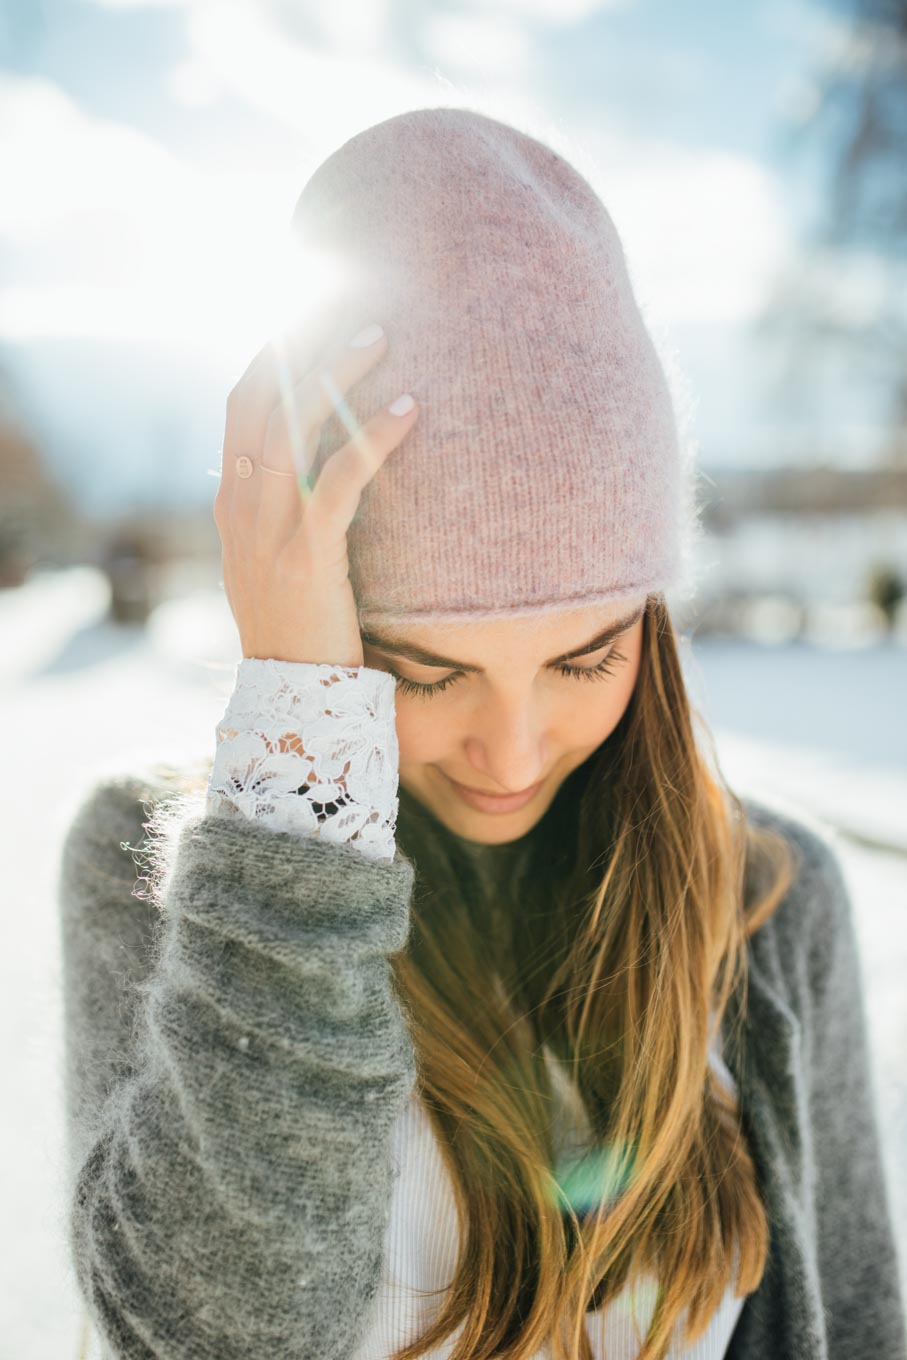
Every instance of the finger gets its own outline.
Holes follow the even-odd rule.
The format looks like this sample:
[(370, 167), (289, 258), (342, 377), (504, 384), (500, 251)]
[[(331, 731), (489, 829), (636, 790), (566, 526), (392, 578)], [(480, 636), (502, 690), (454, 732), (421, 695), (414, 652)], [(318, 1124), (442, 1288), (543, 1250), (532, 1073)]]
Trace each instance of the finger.
[(310, 498), (308, 475), (314, 463), (324, 422), (333, 411), (338, 414), (353, 438), (358, 437), (362, 428), (345, 399), (345, 392), (374, 366), (387, 349), (387, 338), (382, 334), (369, 346), (335, 345), (325, 362), (294, 385), (286, 365), (280, 372), (280, 399), (269, 418), (261, 450), (261, 476), (257, 495), (258, 521), (261, 530), (283, 538), (297, 527), (301, 510), (300, 502)]
[[(262, 422), (256, 419), (255, 410), (265, 401), (265, 356), (270, 346), (265, 346), (252, 360), (227, 396), (221, 468), (221, 480), (215, 502), (219, 506), (218, 521), (228, 525), (231, 532), (246, 534), (253, 530), (257, 514), (259, 473), (256, 466), (260, 452), (261, 437), (255, 432)], [(243, 466), (251, 475), (242, 476), (239, 459), (243, 459)]]
[(257, 510), (259, 532), (276, 541), (282, 541), (298, 527), (303, 504), (310, 496), (308, 472), (314, 461), (320, 436), (320, 427), (305, 420), (300, 405), (300, 384), (293, 384), (287, 379), (281, 385), (280, 404), (271, 414), (263, 442), (257, 475), (259, 479)]
[[(313, 346), (310, 321), (306, 320), (301, 326), (284, 331), (271, 339), (257, 352), (231, 390), (227, 398), (223, 447), (222, 480), (228, 501), (236, 482), (236, 459), (244, 455), (256, 463), (261, 455), (263, 440), (269, 417), (280, 399), (281, 390), (294, 383), (311, 367), (317, 356), (317, 350)], [(257, 477), (246, 479), (255, 482), (257, 491)], [(245, 491), (251, 489), (247, 485), (241, 488)]]
[(286, 329), (273, 336), (254, 356), (232, 389), (237, 405), (251, 420), (257, 420), (263, 431), (269, 415), (279, 398), (284, 371), (289, 371), (294, 382), (312, 368), (322, 347), (311, 333), (311, 322), (307, 319), (296, 327)]
[[(263, 517), (270, 514), (275, 532), (284, 533), (292, 527), (292, 516), (298, 496), (294, 479), (262, 471), (262, 463), (281, 471), (280, 460), (275, 464), (265, 459), (264, 450), (266, 430), (275, 406), (282, 407), (293, 400), (299, 360), (299, 340), (290, 334), (280, 334), (259, 351), (229, 397), (224, 447), (224, 469), (222, 475), (226, 480), (225, 498), (228, 502), (231, 521), (237, 532), (245, 537), (258, 532)], [(244, 465), (250, 475), (239, 476), (238, 461), (241, 457), (250, 460)]]
[(260, 531), (282, 540), (297, 527), (305, 504), (311, 497), (309, 474), (315, 460), (322, 427), (305, 419), (300, 406), (300, 387), (296, 386), (285, 389), (279, 409), (272, 414), (262, 448), (259, 474), (260, 482), (257, 501)]
[(280, 334), (267, 343), (254, 357), (228, 397), (228, 414), (232, 414), (228, 443), (230, 452), (238, 454), (256, 449), (260, 452), (270, 417), (287, 406), (290, 392), (298, 386), (294, 405), (309, 423), (323, 423), (331, 409), (331, 402), (320, 396), (320, 375), (344, 391), (368, 370), (386, 350), (387, 341), (383, 333), (373, 345), (352, 347), (345, 338), (335, 342), (326, 359), (318, 363), (310, 341), (306, 345), (304, 329), (301, 335), (292, 331)]
[[(278, 446), (300, 451), (312, 442), (311, 438), (316, 432), (319, 437), (324, 424), (333, 413), (339, 418), (350, 438), (355, 438), (361, 425), (346, 400), (346, 393), (387, 353), (388, 337), (382, 332), (372, 343), (356, 346), (349, 342), (337, 345), (329, 352), (324, 361), (306, 373), (299, 383), (293, 400), (284, 402), (273, 412), (267, 435)], [(287, 426), (291, 409), (294, 413), (295, 431), (291, 433)], [(360, 334), (373, 334), (372, 327), (366, 327)], [(314, 439), (316, 450), (319, 439)]]
[(415, 422), (419, 406), (415, 404), (402, 414), (395, 414), (390, 408), (403, 401), (402, 396), (385, 407), (362, 426), (356, 436), (331, 455), (322, 468), (311, 496), (305, 518), (336, 535), (345, 534), (357, 511), (363, 490), (390, 454), (400, 443)]

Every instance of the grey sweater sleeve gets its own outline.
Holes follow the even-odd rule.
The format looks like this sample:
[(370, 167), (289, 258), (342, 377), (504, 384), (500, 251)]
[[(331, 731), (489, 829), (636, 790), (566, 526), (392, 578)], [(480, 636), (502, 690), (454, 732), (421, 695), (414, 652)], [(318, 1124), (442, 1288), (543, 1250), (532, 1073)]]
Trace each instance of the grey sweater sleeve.
[(868, 1033), (860, 954), (851, 896), (834, 845), (811, 833), (801, 833), (805, 880), (813, 902), (808, 989), (813, 1009), (809, 1025), (813, 1048), (809, 1064), (810, 1150), (819, 1171), (813, 1188), (819, 1273), (822, 1283), (829, 1360), (846, 1360), (861, 1355), (907, 1360), (907, 1333), (891, 1204), (882, 1154), (874, 1066)]
[(351, 846), (279, 832), (250, 820), (187, 813), (172, 835), (156, 902), (131, 897), (135, 866), (122, 842), (141, 824), (146, 785), (124, 779), (104, 781), (82, 805), (69, 827), (63, 848), (60, 883), (71, 1185), (69, 1215), (71, 1247), (78, 1283), (96, 1327), (114, 1356), (180, 1360), (345, 1357), (353, 1352), (380, 1277), (391, 1196), (391, 1130), (415, 1083), (415, 1057), (388, 959), (407, 941), (413, 868), (397, 851), (391, 863), (372, 863)]

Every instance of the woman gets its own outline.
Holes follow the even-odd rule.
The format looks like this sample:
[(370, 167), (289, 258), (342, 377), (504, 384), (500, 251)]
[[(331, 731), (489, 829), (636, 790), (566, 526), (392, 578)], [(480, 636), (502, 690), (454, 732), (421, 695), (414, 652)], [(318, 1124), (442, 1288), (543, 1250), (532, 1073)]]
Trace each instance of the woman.
[(662, 366), (634, 298), (614, 224), (584, 178), (543, 143), (477, 112), (431, 108), (392, 118), (348, 141), (308, 181), (296, 213), (303, 239), (342, 256), (352, 285), (285, 350), (266, 346), (230, 395), (215, 517), (243, 656), (211, 764), (194, 787), (177, 773), (103, 781), (75, 817), (65, 845), (62, 884), (74, 1265), (93, 1320), (115, 1357), (606, 1357), (830, 1358), (904, 1356), (903, 1308), (878, 1140), (850, 903), (834, 849), (819, 829), (730, 792), (697, 743), (664, 593), (682, 582), (695, 529), (689, 458)]

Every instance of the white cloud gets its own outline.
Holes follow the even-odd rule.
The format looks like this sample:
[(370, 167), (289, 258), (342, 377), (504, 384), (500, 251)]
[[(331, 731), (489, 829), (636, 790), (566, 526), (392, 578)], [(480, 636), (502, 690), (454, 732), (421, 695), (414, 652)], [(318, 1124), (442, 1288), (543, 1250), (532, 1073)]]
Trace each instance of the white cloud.
[(398, 68), (380, 52), (366, 56), (308, 46), (288, 35), (272, 17), (247, 0), (208, 0), (193, 5), (187, 16), (187, 31), (193, 50), (193, 59), (212, 77), (250, 105), (305, 135), (307, 145), (317, 148), (335, 140), (340, 143), (358, 129), (424, 99), (430, 84), (424, 77)]
[(476, 76), (498, 78), (510, 83), (532, 80), (536, 69), (535, 45), (525, 24), (518, 22), (512, 17), (485, 11), (480, 14), (447, 12), (427, 12), (420, 29), (420, 39), (427, 52), (443, 68), (450, 65)]
[(154, 140), (127, 126), (90, 117), (54, 83), (42, 78), (19, 78), (5, 74), (0, 80), (0, 123), (5, 131), (0, 143), (0, 180), (6, 188), (0, 199), (0, 232), (24, 235), (51, 222), (58, 226), (84, 219), (86, 213), (127, 220), (141, 210), (155, 211), (155, 188), (165, 180), (175, 195), (187, 178), (176, 161)]
[[(49, 80), (0, 77), (0, 117), (7, 134), (0, 143), (0, 236), (5, 238), (7, 277), (17, 281), (2, 298), (4, 335), (73, 334), (156, 336), (201, 346), (258, 347), (301, 293), (301, 262), (288, 236), (289, 217), (307, 171), (294, 156), (276, 171), (196, 170), (139, 130), (90, 115)], [(189, 19), (194, 48), (177, 84), (190, 104), (224, 87), (304, 133), (304, 160), (310, 170), (355, 132), (399, 111), (443, 103), (476, 107), (539, 136), (567, 156), (597, 189), (621, 232), (638, 295), (654, 319), (685, 323), (744, 322), (757, 312), (789, 242), (778, 185), (768, 170), (742, 156), (639, 139), (601, 124), (562, 126), (524, 92), (523, 84), (481, 95), (443, 78), (401, 73), (387, 63), (325, 55), (283, 38), (276, 28), (241, 0), (213, 7), (204, 0)]]
[[(583, 169), (614, 213), (625, 242), (639, 293), (649, 298), (652, 314), (689, 322), (747, 320), (755, 313), (789, 237), (775, 177), (757, 162), (740, 155), (651, 141), (608, 129), (604, 120), (566, 132), (532, 99), (532, 51), (523, 32), (488, 6), (480, 22), (466, 14), (437, 14), (425, 31), (437, 61), (456, 65), (456, 79), (443, 86), (381, 60), (369, 61), (316, 51), (286, 37), (272, 19), (242, 0), (223, 4), (197, 3), (189, 21), (195, 60), (238, 95), (305, 134), (312, 167), (358, 130), (406, 109), (444, 103), (479, 107), (552, 143)], [(515, 62), (518, 78), (504, 88), (491, 78), (499, 71), (506, 81)], [(463, 83), (473, 74), (482, 82), (479, 94)], [(334, 122), (324, 123), (326, 109), (331, 108)], [(346, 91), (344, 100), (334, 98), (337, 88)]]
[(90, 283), (68, 283), (49, 286), (8, 287), (0, 290), (0, 307), (2, 314), (0, 333), (5, 339), (19, 341), (43, 337), (121, 340), (148, 339), (173, 339), (173, 321), (166, 325), (166, 312), (162, 316), (161, 299), (146, 288), (113, 287)]
[(327, 44), (348, 54), (368, 55), (375, 59), (384, 55), (392, 21), (394, 0), (331, 0), (330, 4), (311, 5), (308, 17), (317, 24), (320, 34)]
[(131, 10), (161, 8), (174, 8), (183, 7), (192, 3), (192, 0), (91, 0), (95, 5), (101, 8), (117, 11), (122, 10)]
[(601, 12), (611, 12), (629, 7), (633, 0), (465, 0), (466, 4), (481, 10), (483, 14), (490, 14), (496, 11), (505, 12), (521, 19), (537, 21), (550, 26), (567, 26), (582, 22)]
[(745, 323), (757, 314), (776, 270), (790, 249), (791, 231), (784, 212), (780, 183), (766, 167), (744, 156), (723, 151), (685, 148), (676, 144), (602, 135), (598, 128), (576, 131), (572, 156), (610, 211), (622, 240), (637, 294), (652, 317), (670, 323)]
[(269, 174), (193, 170), (138, 130), (89, 115), (55, 85), (43, 79), (0, 78), (0, 117), (7, 132), (0, 145), (0, 179), (6, 190), (0, 201), (0, 236), (3, 240), (7, 276), (17, 280), (0, 293), (0, 334), (8, 340), (65, 335), (164, 339), (198, 348), (252, 354), (274, 330), (287, 323), (301, 299), (312, 294), (312, 260), (296, 248), (289, 234), (289, 216), (299, 186), (295, 169)]
[(164, 78), (168, 92), (175, 102), (187, 108), (202, 108), (213, 103), (223, 92), (223, 85), (204, 64), (194, 60), (187, 60), (176, 64), (167, 71)]
[(434, 28), (428, 8), (428, 39), (438, 68), (428, 72), (425, 62), (403, 67), (386, 39), (351, 46), (342, 34), (361, 0), (350, 0), (341, 19), (329, 24), (322, 15), (317, 22), (325, 37), (339, 45), (325, 48), (309, 45), (287, 33), (274, 15), (248, 0), (196, 0), (187, 17), (187, 33), (192, 46), (193, 80), (202, 74), (252, 107), (302, 135), (311, 168), (356, 132), (405, 110), (439, 104), (480, 106), (493, 116), (517, 120), (538, 115), (533, 92), (535, 73), (531, 37), (507, 18), (479, 20), (468, 14)]

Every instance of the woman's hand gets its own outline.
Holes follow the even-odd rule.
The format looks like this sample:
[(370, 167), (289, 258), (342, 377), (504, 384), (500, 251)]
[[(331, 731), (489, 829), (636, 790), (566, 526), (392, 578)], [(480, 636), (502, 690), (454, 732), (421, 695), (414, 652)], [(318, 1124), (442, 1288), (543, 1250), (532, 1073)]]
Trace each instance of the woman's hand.
[[(364, 665), (355, 599), (349, 579), (347, 533), (365, 486), (416, 421), (417, 406), (395, 415), (400, 398), (375, 414), (325, 462), (312, 491), (305, 480), (316, 455), (323, 425), (343, 395), (386, 353), (387, 340), (383, 333), (374, 344), (358, 347), (342, 343), (296, 381), (292, 372), (282, 381), (282, 350), (270, 343), (260, 350), (227, 398), (221, 481), (212, 509), (222, 543), (222, 573), (228, 600), (239, 630), (243, 656), (354, 667)], [(362, 334), (367, 338), (381, 328), (370, 326)]]

